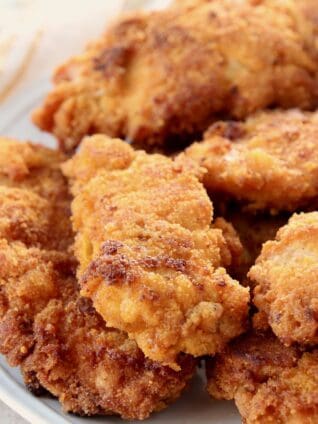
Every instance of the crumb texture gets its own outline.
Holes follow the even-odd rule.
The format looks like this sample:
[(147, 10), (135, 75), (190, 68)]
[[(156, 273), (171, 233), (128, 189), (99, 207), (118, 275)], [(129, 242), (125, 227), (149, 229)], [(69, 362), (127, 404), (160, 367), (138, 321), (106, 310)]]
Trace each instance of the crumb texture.
[(277, 213), (277, 211), (288, 211), (293, 212), (299, 208), (312, 207), (317, 204), (318, 187), (317, 183), (318, 175), (318, 113), (302, 112), (295, 109), (287, 111), (280, 110), (260, 112), (249, 117), (245, 122), (221, 121), (214, 124), (206, 133), (203, 141), (192, 145), (186, 151), (185, 155), (187, 159), (191, 158), (207, 170), (203, 181), (208, 190), (213, 194), (217, 193), (239, 201), (248, 206), (252, 210), (265, 210)]
[(313, 109), (318, 106), (318, 90), (317, 5), (316, 0), (244, 0), (240, 1), (224, 0), (220, 1), (187, 1), (163, 11), (148, 13), (135, 13), (119, 20), (99, 39), (90, 43), (83, 53), (72, 58), (56, 70), (54, 78), (54, 87), (40, 108), (33, 113), (33, 120), (39, 127), (56, 135), (65, 150), (73, 150), (85, 134), (103, 133), (113, 137), (127, 138), (137, 144), (148, 147), (170, 143), (178, 139), (184, 142), (203, 131), (220, 116), (242, 119), (255, 111), (270, 106), (278, 106), (283, 108), (298, 107), (305, 109)]
[[(179, 163), (161, 155), (148, 155), (142, 151), (135, 152), (126, 143), (103, 136), (95, 136), (85, 140), (79, 153), (63, 166), (64, 173), (70, 178), (75, 196), (72, 206), (74, 229), (77, 233), (75, 251), (80, 264), (79, 276), (82, 287), (82, 295), (92, 299), (95, 307), (109, 325), (127, 332), (133, 338), (148, 357), (176, 367), (175, 359), (180, 351), (198, 356), (219, 351), (228, 340), (244, 331), (249, 299), (248, 289), (241, 286), (227, 274), (223, 266), (228, 265), (234, 252), (234, 235), (225, 239), (221, 229), (210, 227), (212, 216), (212, 205), (202, 185), (197, 178), (198, 171), (183, 168)], [(98, 168), (96, 156), (101, 165), (110, 156), (109, 163)]]
[(270, 332), (264, 334), (252, 332), (241, 337), (227, 347), (223, 354), (217, 355), (215, 359), (209, 359), (207, 364), (208, 390), (211, 395), (217, 399), (234, 399), (242, 417), (243, 423), (250, 424), (290, 423), (295, 424), (315, 424), (318, 419), (318, 350), (305, 352), (293, 347), (287, 348)]
[(178, 398), (195, 371), (195, 360), (187, 355), (180, 354), (177, 359), (179, 368), (178, 372), (146, 358), (134, 341), (128, 339), (125, 333), (107, 327), (88, 299), (80, 297), (78, 284), (75, 275), (76, 263), (71, 250), (73, 242), (71, 224), (69, 215), (70, 205), (66, 182), (59, 169), (63, 156), (50, 150), (30, 144), (22, 144), (6, 139), (0, 139), (0, 353), (4, 355), (11, 366), (20, 366), (27, 388), (35, 394), (40, 395), (47, 391), (59, 399), (65, 411), (81, 415), (97, 415), (114, 414), (129, 419), (143, 419)]

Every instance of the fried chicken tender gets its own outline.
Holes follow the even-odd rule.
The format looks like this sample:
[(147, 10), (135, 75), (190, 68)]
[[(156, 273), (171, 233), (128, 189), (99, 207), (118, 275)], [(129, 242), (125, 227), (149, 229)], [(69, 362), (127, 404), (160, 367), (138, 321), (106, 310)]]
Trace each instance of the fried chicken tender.
[(0, 243), (1, 270), (0, 277), (0, 352), (5, 355), (12, 366), (20, 365), (28, 388), (37, 393), (42, 386), (59, 399), (65, 411), (84, 415), (107, 414), (118, 414), (127, 419), (142, 419), (148, 417), (151, 412), (160, 410), (176, 399), (185, 388), (195, 369), (195, 360), (186, 355), (180, 355), (178, 361), (181, 371), (177, 372), (145, 358), (135, 342), (128, 339), (126, 334), (113, 329), (106, 328), (105, 323), (86, 299), (80, 298), (76, 280), (71, 273), (72, 269), (68, 255), (34, 248), (27, 248), (20, 242), (9, 243), (2, 239)]
[(81, 295), (91, 298), (96, 309), (103, 317), (108, 325), (127, 332), (130, 338), (135, 340), (146, 356), (177, 369), (176, 358), (180, 351), (198, 356), (219, 351), (226, 342), (243, 331), (248, 308), (249, 292), (230, 277), (222, 267), (230, 258), (231, 250), (219, 229), (209, 228), (212, 220), (212, 205), (202, 185), (196, 175), (201, 172), (188, 167), (184, 169), (177, 162), (160, 155), (148, 155), (142, 151), (135, 151), (124, 142), (99, 135), (84, 140), (80, 152), (63, 166), (64, 174), (69, 177), (76, 195), (72, 207), (74, 229), (77, 233), (75, 250), (80, 266), (78, 274), (82, 288)]
[(61, 163), (65, 158), (63, 154), (41, 146), (28, 143), (22, 143), (0, 136), (0, 236), (9, 240), (20, 240), (26, 244), (50, 249), (65, 250), (73, 241), (73, 235), (70, 223), (70, 196), (67, 183), (60, 170)]
[(255, 317), (255, 326), (258, 321), (264, 322), (264, 316), (274, 332), (285, 345), (289, 345), (295, 342), (305, 345), (314, 345), (318, 343), (318, 300), (317, 293), (318, 289), (317, 274), (318, 251), (316, 245), (316, 234), (318, 234), (318, 212), (294, 214), (289, 223), (278, 231), (275, 241), (269, 241), (263, 247), (260, 255), (257, 259), (255, 264), (248, 273), (249, 278), (255, 283), (254, 296), (253, 302), (259, 310), (259, 315)]
[(234, 399), (242, 417), (242, 422), (246, 424), (267, 424), (271, 423), (284, 424), (315, 424), (318, 420), (318, 350), (303, 352), (294, 347), (287, 348), (271, 333), (259, 334), (250, 332), (231, 343), (222, 354), (208, 360), (207, 364), (208, 390), (211, 396), (217, 399)]
[[(0, 147), (7, 157), (0, 165), (1, 180), (0, 185), (0, 352), (5, 355), (11, 366), (20, 366), (26, 383), (29, 389), (39, 394), (43, 387), (59, 399), (64, 410), (82, 415), (105, 414), (117, 414), (129, 419), (142, 419), (163, 408), (170, 402), (176, 399), (184, 389), (195, 370), (195, 360), (187, 355), (179, 355), (177, 361), (180, 368), (178, 372), (147, 359), (135, 343), (125, 333), (106, 327), (105, 323), (92, 306), (89, 300), (80, 297), (78, 285), (74, 275), (76, 264), (69, 250), (51, 250), (51, 238), (55, 229), (45, 217), (50, 216), (48, 209), (57, 207), (47, 197), (35, 193), (57, 193), (57, 180), (64, 181), (62, 176), (50, 170), (53, 162), (46, 164), (49, 168), (45, 171), (45, 158), (57, 159), (59, 155), (49, 150), (29, 144), (22, 145), (4, 142)], [(68, 246), (68, 231), (65, 231), (66, 240), (58, 246)], [(67, 226), (72, 227), (69, 218)]]
[(269, 106), (292, 107), (312, 109), (318, 106), (318, 68), (317, 23), (318, 16), (316, 0), (243, 0), (239, 1), (225, 0), (215, 1), (187, 1), (184, 6), (146, 14), (136, 13), (119, 20), (98, 40), (89, 44), (86, 50), (57, 69), (54, 78), (55, 86), (46, 98), (43, 105), (33, 113), (33, 120), (41, 129), (51, 132), (58, 138), (63, 149), (69, 151), (76, 147), (85, 134), (102, 133), (115, 137), (127, 138), (137, 144), (149, 147), (156, 145), (176, 145), (178, 140), (184, 143), (201, 133), (215, 120), (222, 116), (241, 119), (255, 111)]
[(250, 117), (244, 122), (220, 122), (213, 125), (205, 135), (203, 142), (194, 144), (187, 149), (186, 157), (191, 158), (207, 169), (204, 179), (205, 186), (213, 193), (219, 193), (248, 204), (251, 209), (278, 211), (282, 210), (294, 211), (298, 208), (310, 205), (318, 197), (318, 113), (304, 113), (298, 110), (281, 111), (277, 110), (258, 113)]

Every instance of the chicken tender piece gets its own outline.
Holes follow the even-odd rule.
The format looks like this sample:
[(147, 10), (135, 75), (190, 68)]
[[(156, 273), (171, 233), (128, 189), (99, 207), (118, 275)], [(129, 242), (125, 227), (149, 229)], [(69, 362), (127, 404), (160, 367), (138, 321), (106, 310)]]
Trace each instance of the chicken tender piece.
[(318, 283), (317, 279), (318, 259), (317, 239), (318, 233), (318, 212), (296, 214), (289, 220), (288, 224), (278, 231), (275, 241), (269, 241), (263, 247), (260, 255), (248, 275), (255, 285), (253, 302), (259, 310), (259, 314), (255, 318), (255, 326), (262, 326), (265, 318), (273, 331), (286, 346), (296, 342), (303, 345), (314, 345), (318, 343)]
[(250, 209), (265, 209), (275, 212), (282, 210), (294, 212), (297, 208), (306, 207), (318, 198), (318, 113), (304, 113), (297, 110), (288, 111), (271, 111), (258, 113), (250, 118), (245, 122), (221, 122), (214, 124), (206, 134), (203, 142), (194, 144), (187, 149), (186, 157), (191, 158), (207, 169), (204, 179), (204, 183), (208, 190), (214, 193), (223, 194), (249, 205)]
[(73, 241), (72, 228), (70, 224), (70, 196), (67, 183), (60, 170), (61, 163), (65, 158), (63, 154), (41, 146), (28, 143), (22, 143), (0, 136), (0, 236), (7, 239), (23, 241), (26, 245), (30, 245), (52, 249), (65, 250)]
[(234, 399), (242, 417), (242, 422), (246, 424), (267, 424), (272, 423), (287, 424), (315, 424), (318, 420), (318, 401), (317, 397), (318, 385), (318, 350), (304, 352), (292, 347), (286, 348), (272, 333), (260, 334), (251, 332), (234, 341), (222, 354), (217, 355), (215, 359), (210, 359), (207, 364), (208, 390), (211, 396), (217, 399)]
[[(128, 419), (142, 419), (163, 408), (181, 394), (195, 370), (195, 360), (187, 355), (180, 354), (177, 359), (181, 371), (177, 372), (145, 358), (143, 354), (134, 341), (128, 339), (126, 334), (114, 329), (106, 328), (104, 321), (94, 309), (88, 299), (81, 298), (74, 274), (76, 266), (75, 261), (68, 250), (51, 250), (51, 237), (55, 230), (46, 218), (51, 202), (38, 194), (41, 184), (44, 191), (57, 184), (57, 173), (51, 175), (52, 180), (49, 185), (49, 169), (45, 173), (42, 158), (38, 169), (32, 166), (43, 153), (56, 157), (53, 152), (31, 145), (19, 145), (12, 141), (6, 148), (6, 169), (13, 169), (18, 164), (14, 173), (4, 172), (1, 163), (0, 202), (0, 351), (7, 359), (11, 366), (20, 366), (27, 386), (38, 395), (44, 388), (59, 399), (65, 411), (82, 415), (115, 414)], [(66, 240), (58, 246), (68, 246), (68, 231), (65, 231)], [(44, 180), (39, 177), (45, 175)]]
[(148, 417), (151, 412), (160, 410), (179, 397), (195, 370), (195, 360), (188, 356), (180, 354), (178, 361), (180, 368), (179, 372), (146, 359), (134, 341), (129, 340), (125, 334), (113, 329), (106, 328), (105, 323), (86, 299), (80, 298), (76, 281), (72, 274), (72, 265), (68, 255), (34, 248), (27, 248), (20, 242), (9, 243), (1, 238), (0, 245), (1, 268), (0, 273), (0, 352), (5, 355), (11, 366), (21, 366), (26, 385), (32, 391), (38, 394), (43, 387), (59, 399), (65, 411), (83, 415), (110, 414), (118, 414), (127, 419), (142, 419)]
[(230, 268), (232, 275), (237, 279), (245, 284), (252, 285), (252, 282), (247, 279), (247, 273), (254, 264), (261, 251), (263, 245), (266, 241), (275, 239), (276, 234), (280, 227), (286, 224), (288, 220), (287, 216), (283, 215), (277, 215), (273, 216), (265, 214), (252, 214), (237, 208), (235, 210), (229, 211), (226, 215), (226, 219), (230, 222), (239, 238), (243, 249), (242, 248), (241, 254), (237, 254), (236, 259)]
[(79, 153), (63, 166), (64, 173), (71, 179), (75, 195), (72, 207), (74, 229), (77, 233), (75, 250), (80, 266), (78, 274), (82, 288), (81, 295), (91, 298), (96, 309), (104, 318), (107, 325), (127, 332), (130, 338), (135, 340), (147, 357), (178, 369), (177, 356), (181, 351), (196, 356), (218, 352), (226, 342), (243, 331), (248, 308), (249, 294), (248, 290), (232, 279), (221, 266), (230, 259), (231, 250), (219, 229), (210, 228), (212, 217), (212, 205), (202, 185), (196, 176), (200, 171), (187, 167), (185, 171), (177, 162), (160, 155), (148, 155), (142, 151), (134, 152), (130, 146), (119, 140), (112, 140), (104, 136), (94, 136), (85, 140)]
[(183, 7), (172, 7), (167, 10), (145, 14), (135, 13), (118, 21), (98, 40), (89, 44), (86, 50), (57, 69), (54, 76), (55, 86), (45, 99), (44, 104), (32, 114), (34, 123), (44, 130), (51, 132), (58, 138), (63, 149), (69, 151), (76, 147), (84, 135), (102, 133), (115, 137), (127, 138), (136, 144), (149, 147), (167, 145), (176, 147), (201, 133), (215, 120), (222, 116), (241, 119), (255, 111), (269, 106), (294, 107), (313, 109), (318, 106), (318, 69), (317, 22), (318, 16), (316, 0), (259, 0), (244, 0), (238, 1), (221, 0), (217, 1), (187, 1)]

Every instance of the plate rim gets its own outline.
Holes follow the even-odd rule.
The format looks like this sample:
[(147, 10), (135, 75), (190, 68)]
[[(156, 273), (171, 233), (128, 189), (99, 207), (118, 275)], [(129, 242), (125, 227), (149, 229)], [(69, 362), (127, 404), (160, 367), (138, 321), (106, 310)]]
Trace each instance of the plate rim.
[(46, 424), (51, 422), (61, 424), (71, 424), (69, 420), (64, 418), (53, 409), (46, 403), (37, 398), (30, 393), (22, 386), (10, 376), (8, 372), (0, 364), (0, 379), (1, 383), (0, 388), (0, 399), (11, 409), (32, 424)]

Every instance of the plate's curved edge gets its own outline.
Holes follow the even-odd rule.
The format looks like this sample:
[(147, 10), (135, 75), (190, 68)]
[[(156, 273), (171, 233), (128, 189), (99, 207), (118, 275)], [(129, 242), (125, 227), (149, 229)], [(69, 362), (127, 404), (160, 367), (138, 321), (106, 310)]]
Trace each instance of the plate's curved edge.
[(54, 411), (49, 405), (45, 404), (30, 393), (29, 393), (13, 379), (9, 376), (5, 369), (0, 364), (0, 377), (1, 381), (0, 390), (0, 399), (12, 409), (32, 424), (46, 424), (50, 422), (57, 424), (69, 424), (72, 422), (66, 419), (65, 419), (59, 414)]

